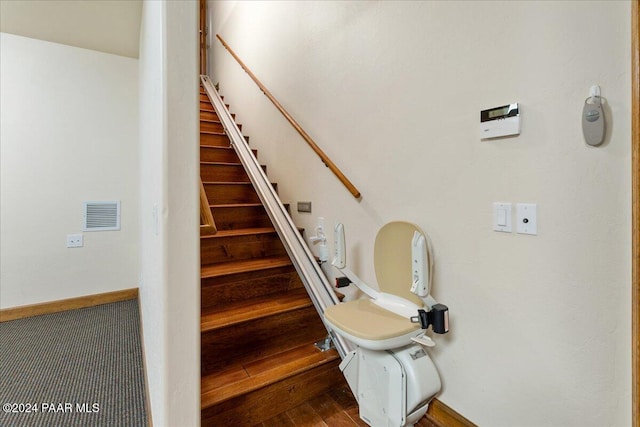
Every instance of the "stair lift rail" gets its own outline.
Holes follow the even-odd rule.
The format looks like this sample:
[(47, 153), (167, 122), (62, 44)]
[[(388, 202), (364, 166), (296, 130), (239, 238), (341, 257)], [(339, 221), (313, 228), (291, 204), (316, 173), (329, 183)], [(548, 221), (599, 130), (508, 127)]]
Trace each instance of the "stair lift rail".
[(295, 267), (316, 310), (320, 316), (341, 358), (345, 357), (352, 349), (352, 345), (340, 336), (335, 334), (326, 323), (323, 314), (326, 307), (336, 305), (339, 301), (331, 286), (275, 191), (272, 185), (252, 152), (245, 139), (208, 76), (201, 75), (201, 79), (206, 92), (231, 142), (232, 146), (240, 159), (282, 242)]

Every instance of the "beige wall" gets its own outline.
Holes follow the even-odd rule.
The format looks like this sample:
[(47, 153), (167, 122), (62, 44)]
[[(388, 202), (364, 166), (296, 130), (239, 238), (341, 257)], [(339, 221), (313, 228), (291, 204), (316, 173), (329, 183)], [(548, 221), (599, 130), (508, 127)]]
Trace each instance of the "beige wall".
[[(138, 282), (139, 261), (138, 228), (138, 60), (8, 34), (0, 33), (0, 281), (0, 309), (136, 287)], [(84, 248), (66, 249), (66, 234), (83, 233), (83, 201), (121, 200), (121, 231), (84, 232)]]
[[(413, 221), (430, 234), (435, 248), (436, 273), (433, 294), (451, 309), (451, 332), (430, 351), (444, 382), (440, 399), (481, 426), (626, 426), (630, 424), (630, 2), (590, 2), (210, 2), (213, 35), (220, 33), (254, 72), (361, 190), (364, 199), (355, 201), (289, 127), (217, 41), (212, 41), (212, 74), (269, 171), (285, 202), (313, 201), (313, 215), (294, 214), (295, 221), (312, 233), (317, 215), (346, 224), (349, 265), (365, 280), (375, 283), (372, 263), (375, 232), (386, 222), (399, 219)], [(492, 202), (538, 203), (538, 236), (492, 232)], [(479, 138), (479, 110), (518, 101), (522, 111), (522, 134), (518, 137), (483, 142)], [(580, 116), (591, 85), (599, 84), (608, 103), (608, 141), (598, 149), (584, 145)]]

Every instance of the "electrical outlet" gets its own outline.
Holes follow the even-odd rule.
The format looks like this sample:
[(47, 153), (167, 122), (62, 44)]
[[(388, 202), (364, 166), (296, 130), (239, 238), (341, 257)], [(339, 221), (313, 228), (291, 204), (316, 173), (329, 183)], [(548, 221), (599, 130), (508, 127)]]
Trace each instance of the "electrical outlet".
[(310, 201), (308, 202), (297, 202), (297, 210), (298, 212), (302, 212), (311, 213), (311, 203)]
[(71, 234), (67, 235), (67, 248), (72, 248), (83, 247), (83, 234)]

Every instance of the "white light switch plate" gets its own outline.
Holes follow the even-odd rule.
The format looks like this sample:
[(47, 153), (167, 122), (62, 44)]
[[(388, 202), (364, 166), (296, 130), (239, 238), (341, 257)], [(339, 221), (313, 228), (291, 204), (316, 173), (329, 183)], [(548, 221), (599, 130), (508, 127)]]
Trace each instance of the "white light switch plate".
[(516, 206), (517, 233), (524, 234), (537, 235), (537, 204), (532, 204), (518, 203)]
[(512, 207), (511, 203), (507, 203), (493, 202), (493, 230), (501, 232), (512, 232)]

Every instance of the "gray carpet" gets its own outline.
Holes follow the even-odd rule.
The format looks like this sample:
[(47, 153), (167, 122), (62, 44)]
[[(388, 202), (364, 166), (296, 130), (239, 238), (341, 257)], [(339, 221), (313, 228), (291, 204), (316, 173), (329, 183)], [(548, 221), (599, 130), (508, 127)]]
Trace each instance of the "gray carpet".
[(0, 426), (40, 426), (47, 427), (86, 426), (131, 427), (147, 425), (138, 304), (136, 299), (88, 308), (0, 323)]

